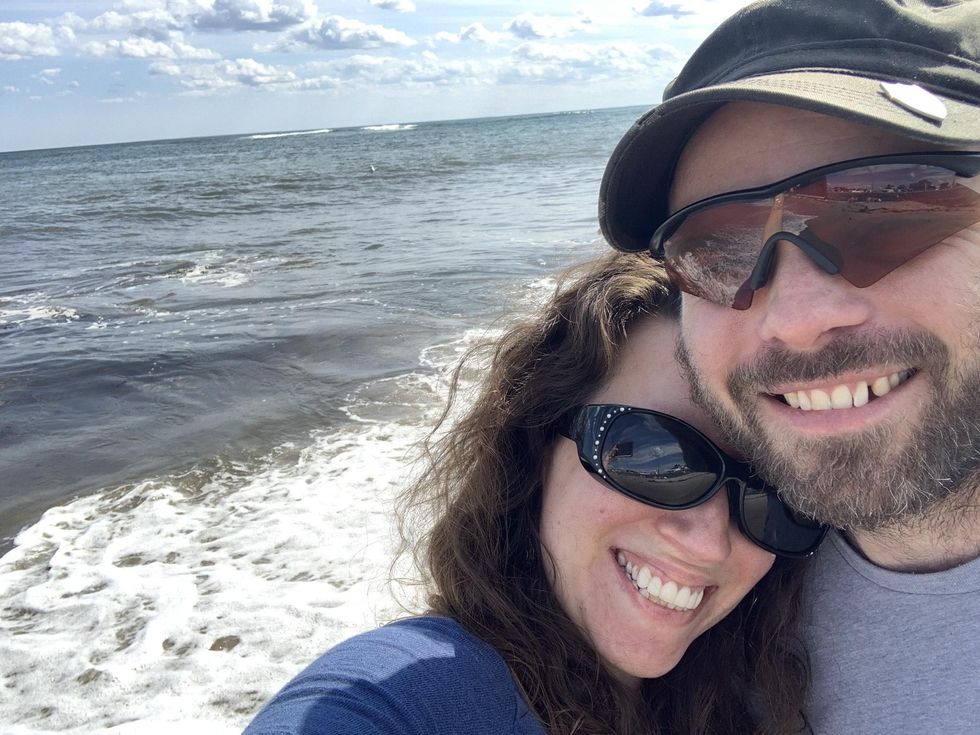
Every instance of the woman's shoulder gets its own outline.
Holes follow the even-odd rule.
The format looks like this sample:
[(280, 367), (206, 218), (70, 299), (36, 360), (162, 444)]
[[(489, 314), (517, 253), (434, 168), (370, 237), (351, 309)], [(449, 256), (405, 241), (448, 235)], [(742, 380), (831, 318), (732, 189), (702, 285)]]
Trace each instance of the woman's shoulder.
[(502, 660), (492, 647), (468, 631), (452, 618), (432, 615), (402, 619), (347, 639), (325, 654), (348, 655), (364, 650), (385, 649), (399, 658), (447, 659), (459, 656), (486, 660), (504, 665)]
[(544, 734), (515, 685), (506, 664), (494, 649), (449, 618), (427, 616), (398, 621), (347, 640), (328, 651), (291, 681), (266, 705), (246, 731), (246, 735), (291, 735), (301, 733), (387, 734), (487, 733)]

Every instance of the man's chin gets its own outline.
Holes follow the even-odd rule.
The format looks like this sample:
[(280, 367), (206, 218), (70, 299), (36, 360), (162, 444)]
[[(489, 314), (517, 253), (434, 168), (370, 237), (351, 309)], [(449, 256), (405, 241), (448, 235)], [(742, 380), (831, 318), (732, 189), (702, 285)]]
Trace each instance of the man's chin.
[(933, 483), (919, 483), (907, 473), (895, 472), (909, 455), (908, 449), (897, 450), (893, 441), (878, 431), (865, 436), (796, 441), (791, 444), (782, 437), (778, 447), (767, 441), (745, 439), (739, 444), (749, 448), (757, 472), (778, 488), (781, 496), (800, 513), (831, 526), (871, 531), (921, 515), (948, 494), (948, 489)]
[(837, 528), (856, 528), (872, 531), (920, 514), (946, 494), (930, 492), (906, 478), (898, 478), (888, 469), (902, 463), (881, 450), (882, 440), (848, 438), (801, 442), (790, 452), (760, 446), (751, 455), (757, 458), (756, 471), (779, 488), (780, 495), (793, 507), (805, 515)]
[(917, 421), (899, 426), (889, 423), (845, 436), (792, 439), (786, 435), (774, 436), (756, 417), (750, 416), (743, 422), (727, 417), (723, 422), (735, 435), (737, 445), (746, 451), (758, 473), (779, 489), (780, 495), (800, 513), (835, 527), (871, 531), (904, 524), (927, 515), (930, 510), (953, 495), (974, 489), (980, 469), (980, 458), (976, 453), (978, 427), (971, 410), (958, 414), (937, 404)]

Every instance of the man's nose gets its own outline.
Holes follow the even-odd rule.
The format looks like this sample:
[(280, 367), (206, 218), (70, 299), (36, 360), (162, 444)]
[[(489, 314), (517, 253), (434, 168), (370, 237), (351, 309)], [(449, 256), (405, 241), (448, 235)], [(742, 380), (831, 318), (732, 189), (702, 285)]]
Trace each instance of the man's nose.
[(871, 305), (867, 292), (852, 285), (839, 275), (830, 275), (796, 245), (781, 240), (776, 247), (775, 258), (766, 284), (754, 293), (751, 310), (763, 310), (764, 316), (760, 325), (760, 338), (766, 341), (777, 341), (789, 347), (802, 350), (820, 345), (826, 336), (839, 329), (859, 326), (871, 317)]

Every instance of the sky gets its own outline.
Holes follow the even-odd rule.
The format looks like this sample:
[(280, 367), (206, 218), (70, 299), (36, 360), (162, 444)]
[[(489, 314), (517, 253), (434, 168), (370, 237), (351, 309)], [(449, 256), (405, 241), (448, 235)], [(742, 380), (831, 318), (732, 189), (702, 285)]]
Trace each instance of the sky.
[(742, 0), (585, 0), (581, 2), (486, 0), (121, 0), (1, 0), (0, 5), (0, 151), (213, 135), (328, 128), (653, 104), (693, 50), (723, 18), (748, 3)]

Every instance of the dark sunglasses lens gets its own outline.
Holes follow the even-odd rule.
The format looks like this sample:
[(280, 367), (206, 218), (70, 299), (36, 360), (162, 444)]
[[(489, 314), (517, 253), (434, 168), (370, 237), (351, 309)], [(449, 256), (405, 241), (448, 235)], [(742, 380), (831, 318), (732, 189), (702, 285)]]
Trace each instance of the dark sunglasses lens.
[(685, 507), (696, 503), (717, 485), (721, 470), (720, 458), (702, 438), (687, 427), (666, 417), (636, 412), (619, 414), (608, 426), (602, 446), (601, 463), (609, 478), (638, 498), (666, 507)]
[(869, 286), (941, 241), (980, 222), (980, 194), (963, 184), (969, 180), (958, 177), (947, 169), (930, 165), (895, 164), (873, 166), (841, 172), (827, 177), (824, 211), (809, 218), (806, 226), (819, 238), (836, 246), (843, 255), (842, 276), (857, 287)]
[(731, 306), (735, 303), (739, 290), (750, 276), (766, 239), (763, 235), (774, 201), (770, 198), (748, 202), (736, 202), (708, 207), (691, 213), (664, 242), (664, 258), (671, 279), (680, 290), (721, 305)]
[(790, 555), (804, 555), (814, 550), (824, 535), (824, 528), (810, 520), (799, 516), (780, 500), (775, 494), (758, 489), (746, 488), (742, 496), (741, 515), (745, 532), (754, 540), (774, 551)]

